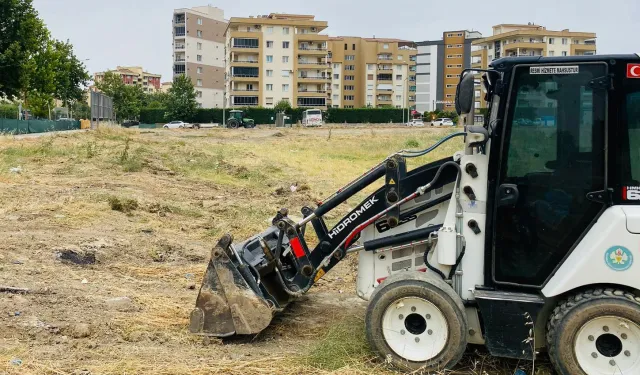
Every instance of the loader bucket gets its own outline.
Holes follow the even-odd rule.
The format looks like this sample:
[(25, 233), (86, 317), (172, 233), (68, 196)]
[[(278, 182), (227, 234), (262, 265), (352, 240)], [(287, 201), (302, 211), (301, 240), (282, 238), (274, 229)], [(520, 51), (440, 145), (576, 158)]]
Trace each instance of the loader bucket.
[(256, 282), (254, 277), (241, 259), (234, 254), (231, 248), (233, 239), (231, 235), (227, 234), (220, 239), (212, 251), (211, 256), (196, 303), (196, 308), (191, 312), (190, 321), (190, 332), (205, 336), (225, 337), (237, 334), (256, 334), (266, 328), (272, 320), (273, 310), (264, 298), (256, 293)]

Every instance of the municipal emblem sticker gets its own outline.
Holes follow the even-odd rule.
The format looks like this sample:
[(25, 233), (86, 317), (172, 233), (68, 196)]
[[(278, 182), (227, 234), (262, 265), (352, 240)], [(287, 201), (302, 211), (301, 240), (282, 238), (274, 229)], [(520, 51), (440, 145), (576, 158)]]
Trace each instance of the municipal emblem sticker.
[(621, 246), (615, 246), (608, 249), (605, 254), (605, 261), (608, 266), (612, 269), (616, 271), (626, 271), (632, 266), (633, 262), (633, 255), (630, 250), (625, 247)]

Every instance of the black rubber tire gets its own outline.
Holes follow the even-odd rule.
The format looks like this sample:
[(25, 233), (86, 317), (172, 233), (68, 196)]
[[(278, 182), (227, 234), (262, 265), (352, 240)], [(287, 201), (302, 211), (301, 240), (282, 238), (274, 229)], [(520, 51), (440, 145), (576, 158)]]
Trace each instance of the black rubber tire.
[(255, 128), (255, 123), (251, 122), (252, 123), (247, 123), (245, 126), (245, 128), (249, 129), (254, 128)]
[[(414, 371), (428, 373), (450, 369), (458, 363), (465, 352), (467, 341), (467, 332), (465, 312), (460, 310), (458, 306), (447, 294), (435, 285), (418, 280), (402, 280), (388, 285), (374, 295), (368, 306), (365, 319), (367, 339), (372, 349), (386, 361), (395, 367), (404, 371)], [(415, 362), (404, 359), (395, 353), (386, 343), (382, 330), (382, 322), (385, 311), (393, 302), (406, 297), (417, 297), (422, 298), (432, 303), (439, 308), (448, 321), (448, 342), (442, 352), (434, 358), (425, 362)]]
[(546, 338), (549, 357), (559, 375), (588, 375), (579, 365), (575, 352), (575, 337), (583, 325), (595, 318), (605, 316), (619, 316), (640, 324), (640, 297), (628, 291), (610, 288), (596, 288), (575, 294), (559, 303), (552, 313), (548, 321)]
[(240, 126), (239, 125), (238, 121), (233, 120), (228, 122), (228, 126), (227, 127), (232, 129), (236, 129)]
[(198, 130), (200, 129), (200, 125), (198, 124), (194, 124), (193, 127), (194, 130)]

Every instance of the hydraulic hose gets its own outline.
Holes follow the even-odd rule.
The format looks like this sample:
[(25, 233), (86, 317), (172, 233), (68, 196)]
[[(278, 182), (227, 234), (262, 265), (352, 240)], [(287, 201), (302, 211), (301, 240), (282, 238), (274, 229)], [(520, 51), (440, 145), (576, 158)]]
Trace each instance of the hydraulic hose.
[(453, 138), (461, 136), (465, 136), (467, 134), (464, 132), (457, 132), (459, 133), (454, 133), (447, 136), (442, 139), (432, 146), (426, 149), (421, 151), (404, 150), (397, 153), (401, 156), (411, 158), (419, 157), (427, 154), (431, 152), (444, 143)]
[(449, 272), (449, 275), (448, 280), (451, 280), (455, 274), (455, 273), (465, 254), (466, 250), (466, 243), (464, 243), (462, 247), (461, 252), (456, 260), (456, 262)]
[(425, 251), (424, 256), (424, 262), (428, 269), (436, 273), (444, 280), (446, 280), (446, 278), (445, 274), (438, 269), (432, 266), (429, 262), (428, 258), (429, 254), (435, 247), (437, 243), (437, 239), (433, 241), (433, 245)]

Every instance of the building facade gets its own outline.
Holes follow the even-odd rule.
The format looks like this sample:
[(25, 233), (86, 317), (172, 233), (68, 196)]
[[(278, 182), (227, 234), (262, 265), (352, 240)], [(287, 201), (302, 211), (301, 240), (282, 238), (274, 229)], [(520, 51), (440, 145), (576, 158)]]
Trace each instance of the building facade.
[(231, 18), (226, 34), (227, 52), (227, 81), (228, 105), (232, 107), (255, 106), (272, 107), (281, 100), (289, 101), (294, 107), (327, 109), (331, 107), (342, 108), (379, 107), (385, 106), (402, 107), (415, 105), (415, 63), (417, 50), (413, 42), (399, 40), (351, 37), (331, 37), (320, 33), (328, 27), (327, 21), (317, 21), (313, 15), (270, 14), (263, 16), (244, 18)]
[(331, 65), (331, 78), (328, 90), (328, 107), (341, 108), (383, 107), (406, 108), (415, 106), (416, 98), (416, 61), (417, 49), (414, 42), (396, 39), (347, 37), (332, 37), (329, 41), (329, 51), (328, 58)]
[(115, 70), (111, 70), (106, 72), (99, 72), (94, 74), (94, 82), (98, 83), (102, 81), (107, 72), (119, 75), (125, 85), (133, 85), (142, 87), (143, 91), (147, 93), (153, 93), (161, 90), (161, 75), (145, 72), (142, 67), (126, 67), (118, 66)]
[[(487, 69), (491, 61), (504, 57), (513, 56), (542, 56), (549, 57), (562, 56), (593, 55), (597, 53), (596, 42), (596, 34), (589, 32), (573, 32), (568, 29), (557, 31), (548, 30), (543, 26), (532, 24), (523, 25), (515, 24), (501, 24), (493, 27), (493, 35), (485, 38), (474, 40), (472, 44), (472, 57), (471, 66), (474, 68)], [(480, 83), (480, 74), (478, 74), (475, 94), (476, 98), (475, 107), (476, 111), (486, 107)]]
[(227, 22), (224, 18), (224, 13), (221, 9), (210, 6), (178, 9), (174, 10), (172, 22), (173, 45), (173, 70), (174, 76), (185, 74), (192, 80), (196, 90), (197, 100), (199, 107), (206, 108), (222, 107), (223, 103), (224, 89), (225, 49), (225, 39), (224, 35), (227, 28)]
[(472, 42), (482, 37), (479, 32), (464, 30), (444, 32), (441, 40), (417, 42), (417, 77), (416, 109), (420, 112), (439, 110), (454, 111), (454, 102), (457, 84), (463, 70), (471, 67), (471, 54)]
[(319, 33), (327, 28), (327, 21), (316, 21), (314, 16), (287, 14), (270, 14), (256, 17), (241, 18), (231, 17), (226, 34), (227, 60), (227, 106), (232, 107), (256, 106), (271, 107), (282, 100), (289, 101), (293, 107), (327, 108), (327, 87), (330, 77), (330, 66), (327, 58), (328, 50), (328, 36)]

